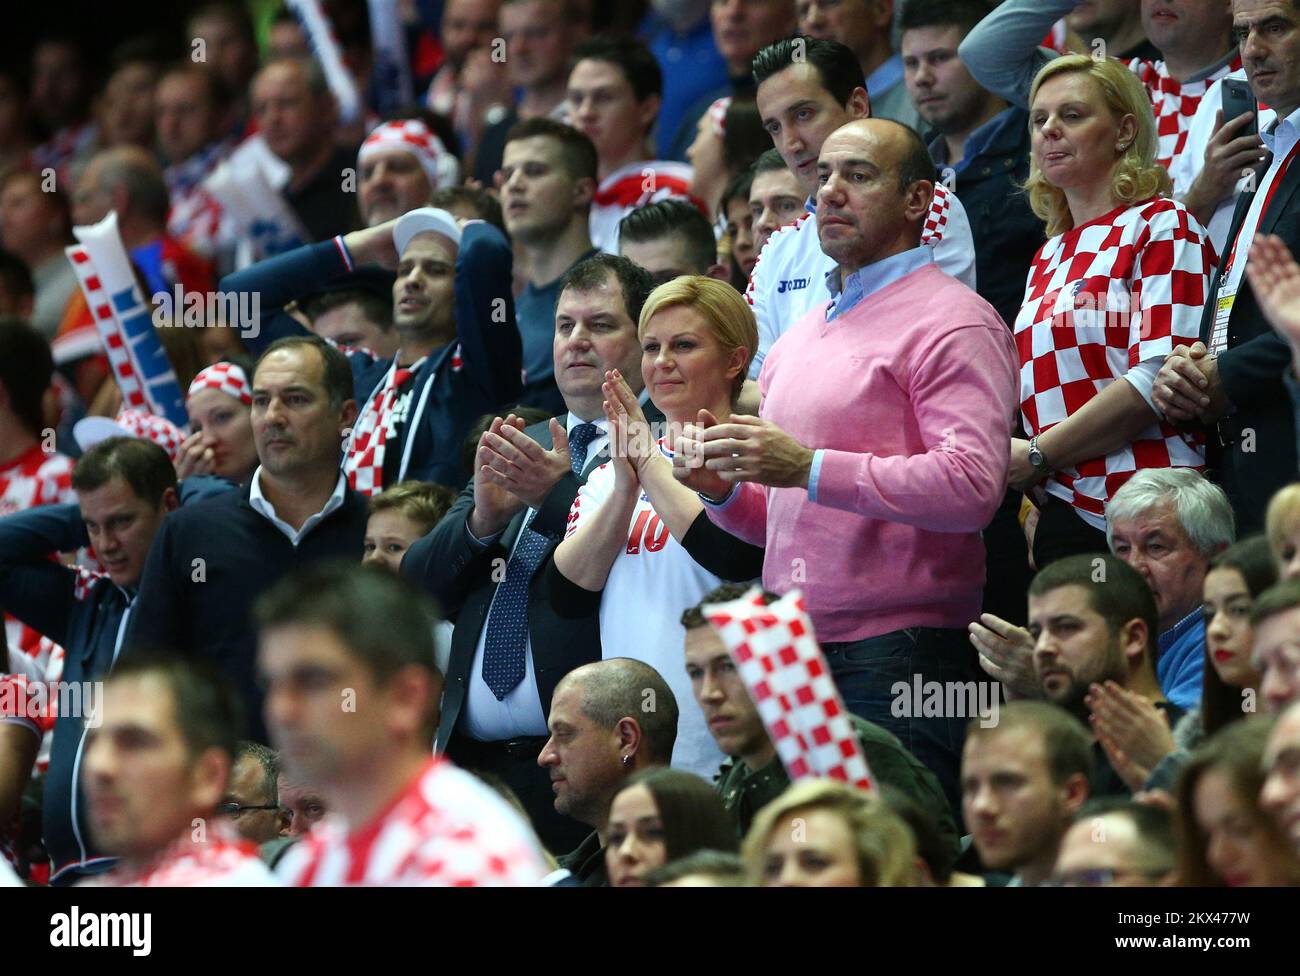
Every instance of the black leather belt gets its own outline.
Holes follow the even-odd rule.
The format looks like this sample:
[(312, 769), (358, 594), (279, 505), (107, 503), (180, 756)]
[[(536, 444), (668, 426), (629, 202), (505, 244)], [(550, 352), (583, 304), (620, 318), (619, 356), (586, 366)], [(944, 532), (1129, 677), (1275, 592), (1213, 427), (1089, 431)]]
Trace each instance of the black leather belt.
[(535, 737), (520, 737), (507, 740), (493, 741), (483, 741), (461, 737), (455, 750), (463, 755), (478, 757), (494, 756), (535, 761), (548, 739), (534, 736)]

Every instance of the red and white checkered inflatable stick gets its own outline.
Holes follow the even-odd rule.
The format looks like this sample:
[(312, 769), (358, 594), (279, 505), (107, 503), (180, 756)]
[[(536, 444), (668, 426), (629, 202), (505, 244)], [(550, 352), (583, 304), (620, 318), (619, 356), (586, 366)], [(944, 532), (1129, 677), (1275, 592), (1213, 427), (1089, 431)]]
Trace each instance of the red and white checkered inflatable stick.
[(704, 606), (704, 614), (730, 651), (791, 781), (812, 777), (836, 779), (870, 791), (875, 784), (843, 703), (815, 635), (799, 591), (792, 591), (774, 603), (763, 606), (758, 586), (738, 600)]

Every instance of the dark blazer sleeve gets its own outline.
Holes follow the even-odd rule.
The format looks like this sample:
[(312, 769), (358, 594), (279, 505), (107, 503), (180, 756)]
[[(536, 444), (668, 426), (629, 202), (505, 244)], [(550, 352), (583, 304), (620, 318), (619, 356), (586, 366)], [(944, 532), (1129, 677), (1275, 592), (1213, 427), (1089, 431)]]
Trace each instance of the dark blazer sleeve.
[(223, 277), (219, 289), (226, 293), (242, 293), (256, 296), (262, 312), (257, 335), (242, 335), (245, 347), (256, 356), (277, 339), (310, 334), (298, 321), (284, 311), (284, 306), (302, 296), (316, 291), (325, 280), (348, 270), (338, 246), (333, 239), (297, 248), (256, 263)]
[(479, 388), (487, 403), (501, 405), (516, 402), (522, 390), (521, 374), (522, 344), (516, 323), (512, 284), (512, 252), (500, 230), (485, 222), (474, 222), (464, 227), (457, 257), (454, 288), (457, 335), (462, 351), (462, 367)]
[(411, 545), (402, 559), (401, 573), (436, 598), (444, 615), (454, 620), (462, 608), (469, 593), (478, 586), (491, 571), (493, 558), (507, 558), (505, 548), (495, 542), (484, 547), (476, 546), (467, 535), (467, 521), (474, 506), (472, 479), (461, 491), (454, 505), (429, 533)]
[(75, 602), (77, 572), (49, 558), (52, 553), (74, 551), (90, 543), (77, 504), (58, 504), (38, 507), (0, 519), (0, 609), (9, 612), (29, 626), (59, 644), (65, 644), (67, 623)]
[(531, 528), (553, 540), (560, 541), (566, 531), (568, 515), (580, 488), (580, 482), (576, 475), (569, 473), (563, 476), (546, 496), (530, 524)]
[(553, 557), (548, 559), (544, 569), (547, 595), (551, 607), (557, 616), (563, 619), (577, 619), (591, 616), (599, 611), (603, 591), (589, 591), (574, 583), (559, 570)]
[(721, 579), (732, 582), (747, 581), (761, 577), (765, 550), (761, 547), (750, 544), (727, 532), (716, 524), (702, 511), (693, 522), (682, 541), (682, 545), (698, 564)]
[(179, 509), (167, 517), (154, 540), (147, 559), (124, 643), (124, 650), (140, 648), (172, 650), (188, 654), (190, 650), (185, 622), (188, 618), (186, 584), (193, 569), (190, 565), (182, 563), (177, 552), (177, 517), (183, 514)]
[(1274, 402), (1285, 397), (1283, 374), (1289, 366), (1292, 358), (1289, 346), (1280, 336), (1271, 331), (1248, 340), (1233, 348), (1224, 350), (1218, 355), (1217, 364), (1225, 395), (1231, 403), (1239, 407), (1250, 406), (1257, 402)]

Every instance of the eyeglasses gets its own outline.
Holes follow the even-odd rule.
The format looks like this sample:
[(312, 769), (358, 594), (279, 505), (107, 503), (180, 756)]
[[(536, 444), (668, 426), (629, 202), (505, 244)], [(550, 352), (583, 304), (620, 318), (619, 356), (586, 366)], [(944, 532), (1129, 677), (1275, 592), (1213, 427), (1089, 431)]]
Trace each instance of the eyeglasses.
[(238, 819), (243, 812), (262, 810), (279, 810), (280, 806), (276, 804), (250, 805), (243, 805), (236, 801), (222, 802), (216, 807), (216, 811), (219, 815), (228, 816)]

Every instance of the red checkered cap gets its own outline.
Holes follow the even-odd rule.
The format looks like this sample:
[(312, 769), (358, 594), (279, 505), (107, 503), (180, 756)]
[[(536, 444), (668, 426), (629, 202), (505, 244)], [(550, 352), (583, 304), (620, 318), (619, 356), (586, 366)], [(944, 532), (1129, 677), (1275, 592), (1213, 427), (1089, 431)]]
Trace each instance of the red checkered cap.
[(442, 141), (420, 119), (387, 121), (374, 129), (362, 144), (358, 154), (358, 167), (362, 167), (368, 159), (378, 153), (398, 150), (407, 152), (415, 156), (425, 171), (432, 188), (451, 186), (459, 182), (460, 174), (458, 161), (446, 148)]
[(233, 397), (246, 405), (252, 405), (251, 388), (244, 370), (236, 364), (225, 362), (219, 362), (200, 371), (195, 377), (188, 390), (187, 397), (192, 397), (197, 393), (206, 390), (213, 389)]
[(725, 136), (725, 118), (732, 101), (732, 96), (725, 96), (714, 101), (707, 110), (707, 114), (713, 134), (720, 139)]
[(114, 421), (124, 428), (131, 436), (151, 441), (164, 449), (174, 464), (180, 448), (185, 436), (178, 427), (163, 417), (132, 409), (123, 409), (118, 414)]

